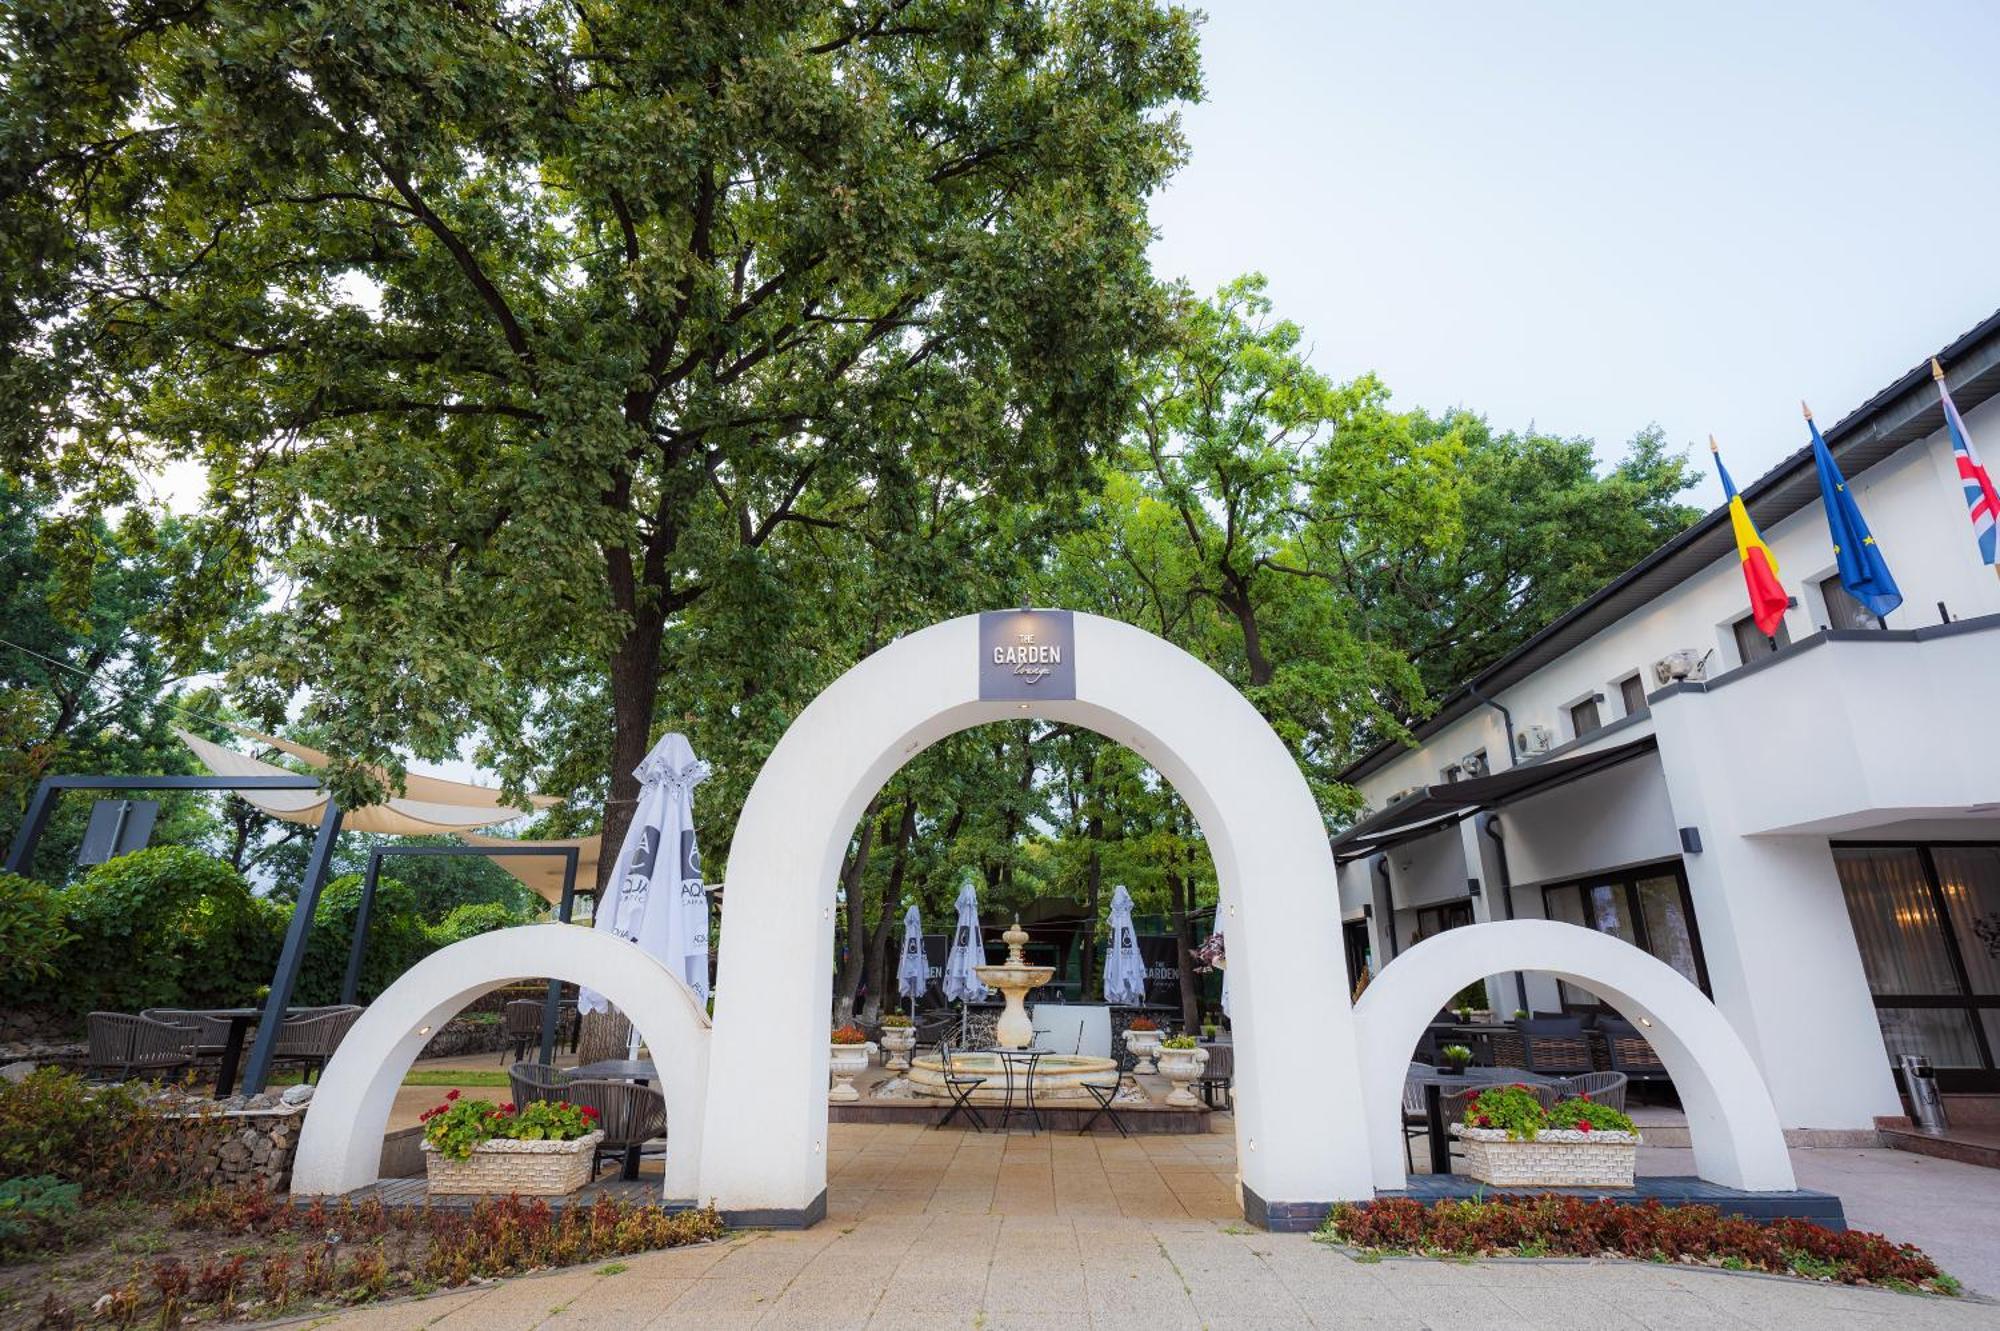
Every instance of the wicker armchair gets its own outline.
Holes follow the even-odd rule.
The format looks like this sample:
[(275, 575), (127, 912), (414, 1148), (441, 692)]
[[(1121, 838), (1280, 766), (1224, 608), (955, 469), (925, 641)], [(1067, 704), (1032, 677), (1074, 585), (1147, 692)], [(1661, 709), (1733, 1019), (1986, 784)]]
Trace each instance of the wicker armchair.
[(137, 1015), (107, 1012), (94, 1012), (87, 1014), (88, 1068), (93, 1075), (103, 1071), (116, 1080), (161, 1076), (182, 1070), (192, 1061), (187, 1049), (194, 1033), (193, 1028)]
[(358, 1006), (322, 1010), (309, 1015), (289, 1017), (281, 1024), (272, 1055), (274, 1063), (290, 1063), (298, 1065), (307, 1081), (323, 1069), (362, 1011)]
[(1630, 1081), (1664, 1081), (1670, 1079), (1664, 1063), (1637, 1029), (1623, 1019), (1607, 1017), (1599, 1020), (1598, 1031), (1604, 1042), (1611, 1070), (1624, 1073)]
[(1403, 1089), (1401, 1115), (1406, 1147), (1406, 1159), (1411, 1170), (1415, 1168), (1412, 1143), (1415, 1139), (1426, 1135), (1428, 1131), (1428, 1116), (1424, 1087), (1414, 1078), (1436, 1071), (1431, 1065), (1412, 1062)]
[(1564, 1079), (1562, 1085), (1567, 1096), (1574, 1097), (1587, 1094), (1593, 1101), (1603, 1104), (1624, 1113), (1629, 1078), (1622, 1072), (1592, 1072)]
[(1563, 1075), (1587, 1073), (1595, 1070), (1590, 1041), (1580, 1018), (1522, 1019), (1514, 1023), (1520, 1042), (1521, 1066), (1533, 1072), (1548, 1075)]
[(510, 1054), (517, 1063), (525, 1058), (528, 1050), (536, 1045), (540, 1040), (543, 1004), (534, 1000), (517, 999), (506, 1002), (503, 1008), (503, 1033), (506, 1044), (500, 1059), (505, 1064)]
[(187, 1029), (188, 1036), (185, 1048), (193, 1059), (218, 1057), (227, 1043), (231, 1024), (228, 1019), (211, 1016), (199, 1010), (164, 1008), (150, 1008), (142, 1011), (141, 1016)]
[(572, 1081), (564, 1088), (562, 1098), (577, 1106), (596, 1110), (595, 1126), (605, 1133), (593, 1156), (592, 1177), (604, 1156), (623, 1156), (626, 1162), (625, 1177), (635, 1177), (639, 1148), (666, 1135), (668, 1127), (664, 1097), (657, 1088), (626, 1081), (585, 1079)]
[(550, 1064), (520, 1062), (509, 1068), (509, 1082), (513, 1101), (518, 1107), (539, 1101), (562, 1101), (567, 1099), (567, 1090), (571, 1082), (569, 1074)]

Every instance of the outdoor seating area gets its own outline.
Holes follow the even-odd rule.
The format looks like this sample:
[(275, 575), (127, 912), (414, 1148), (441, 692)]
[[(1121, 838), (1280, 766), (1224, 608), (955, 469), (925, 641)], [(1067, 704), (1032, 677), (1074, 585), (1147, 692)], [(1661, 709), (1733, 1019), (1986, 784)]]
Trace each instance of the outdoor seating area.
[(1443, 1051), (1454, 1044), (1469, 1050), (1469, 1066), (1513, 1068), (1554, 1076), (1571, 1076), (1594, 1072), (1619, 1072), (1630, 1082), (1670, 1082), (1666, 1067), (1638, 1029), (1613, 1013), (1592, 1011), (1577, 1013), (1538, 1013), (1505, 1021), (1464, 1021), (1445, 1011), (1427, 1027), (1414, 1052), (1417, 1061), (1437, 1065), (1448, 1062)]
[[(245, 1037), (251, 1025), (261, 1017), (261, 1008), (206, 1009), (152, 1008), (137, 1014), (93, 1012), (86, 1015), (87, 1049), (85, 1064), (88, 1074), (106, 1081), (169, 1080), (211, 1064), (215, 1068), (213, 1090), (219, 1098), (233, 1094)], [(309, 1083), (326, 1064), (363, 1009), (358, 1004), (288, 1008), (274, 1046), (274, 1065), (295, 1068)]]

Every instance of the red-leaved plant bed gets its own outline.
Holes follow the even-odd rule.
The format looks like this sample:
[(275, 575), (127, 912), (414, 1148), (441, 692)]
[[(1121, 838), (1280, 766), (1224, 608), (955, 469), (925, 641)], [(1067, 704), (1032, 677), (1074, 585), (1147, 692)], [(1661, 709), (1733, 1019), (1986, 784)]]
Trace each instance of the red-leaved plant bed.
[(1957, 1295), (1961, 1286), (1919, 1249), (1865, 1231), (1837, 1231), (1799, 1219), (1781, 1219), (1764, 1226), (1705, 1206), (1666, 1207), (1655, 1201), (1632, 1205), (1574, 1197), (1544, 1196), (1422, 1203), (1405, 1197), (1336, 1206), (1319, 1234), (1322, 1239), (1376, 1252), (1446, 1256), (1619, 1257), (1771, 1272), (1840, 1283)]

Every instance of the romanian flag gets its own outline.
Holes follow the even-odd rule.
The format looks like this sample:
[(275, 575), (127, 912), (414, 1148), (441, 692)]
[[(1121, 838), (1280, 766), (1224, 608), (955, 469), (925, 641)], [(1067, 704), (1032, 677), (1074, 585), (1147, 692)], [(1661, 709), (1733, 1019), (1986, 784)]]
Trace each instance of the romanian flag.
[(1780, 583), (1777, 561), (1752, 522), (1745, 506), (1720, 458), (1717, 444), (1711, 435), (1710, 443), (1726, 497), (1736, 544), (1747, 586), (1753, 619), (1759, 631), (1769, 637), (1775, 635), (1789, 604), (1789, 597)]

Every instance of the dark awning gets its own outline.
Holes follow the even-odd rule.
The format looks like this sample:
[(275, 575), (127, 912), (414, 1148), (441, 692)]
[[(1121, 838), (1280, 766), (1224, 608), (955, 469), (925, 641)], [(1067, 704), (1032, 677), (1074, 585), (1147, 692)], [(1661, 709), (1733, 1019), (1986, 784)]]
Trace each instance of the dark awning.
[(1424, 787), (1368, 817), (1332, 840), (1337, 859), (1349, 860), (1384, 848), (1390, 844), (1430, 833), (1455, 823), (1474, 810), (1501, 806), (1631, 760), (1657, 748), (1655, 738), (1649, 735), (1630, 742), (1584, 754), (1523, 764), (1495, 775)]

